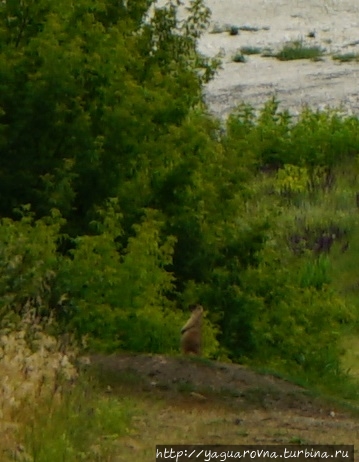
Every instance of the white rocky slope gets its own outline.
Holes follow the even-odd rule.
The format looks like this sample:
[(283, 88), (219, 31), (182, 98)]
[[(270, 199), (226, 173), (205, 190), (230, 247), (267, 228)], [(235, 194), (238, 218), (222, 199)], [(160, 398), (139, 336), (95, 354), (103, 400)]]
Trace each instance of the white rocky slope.
[[(305, 104), (315, 109), (322, 109), (326, 107), (341, 107), (347, 113), (359, 114), (359, 62), (341, 63), (332, 59), (332, 54), (359, 53), (359, 0), (205, 0), (212, 12), (212, 26), (199, 42), (199, 51), (212, 57), (222, 51), (223, 65), (214, 80), (207, 85), (206, 92), (207, 100), (213, 112), (223, 117), (242, 100), (259, 108), (274, 94), (281, 103), (281, 107), (289, 109), (291, 113), (297, 114)], [(287, 41), (300, 40), (309, 45), (319, 45), (326, 50), (322, 61), (315, 62), (307, 60), (281, 61), (274, 58), (265, 58), (258, 55), (249, 56), (246, 63), (236, 63), (232, 61), (233, 55), (243, 46), (256, 47), (278, 51)], [(210, 33), (214, 26), (220, 28), (226, 25), (247, 26), (259, 29), (255, 31), (240, 31), (238, 35), (231, 36), (228, 32), (218, 33)]]

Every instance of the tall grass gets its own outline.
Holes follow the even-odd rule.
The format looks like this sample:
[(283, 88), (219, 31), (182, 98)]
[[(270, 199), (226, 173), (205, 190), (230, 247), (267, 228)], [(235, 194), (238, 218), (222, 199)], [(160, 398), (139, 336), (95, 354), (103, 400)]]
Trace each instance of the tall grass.
[(310, 46), (306, 45), (301, 41), (294, 41), (283, 46), (283, 47), (275, 56), (278, 60), (285, 61), (303, 59), (307, 59), (314, 60), (319, 59), (323, 54), (325, 50), (318, 46)]
[(19, 461), (44, 462), (112, 461), (114, 452), (118, 449), (115, 443), (117, 437), (126, 433), (130, 421), (131, 407), (129, 402), (101, 394), (94, 383), (74, 366), (75, 353), (67, 348), (66, 353), (58, 341), (44, 332), (38, 325), (34, 335), (34, 327), (22, 323), (19, 329), (13, 332), (3, 331), (0, 336), (0, 374), (1, 378), (0, 395), (0, 460), (4, 462), (15, 460)]

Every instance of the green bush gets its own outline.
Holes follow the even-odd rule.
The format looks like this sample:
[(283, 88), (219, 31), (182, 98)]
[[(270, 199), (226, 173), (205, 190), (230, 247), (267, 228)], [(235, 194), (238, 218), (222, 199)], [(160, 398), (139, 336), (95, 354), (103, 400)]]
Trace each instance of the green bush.
[(248, 292), (252, 292), (259, 300), (252, 325), (255, 348), (254, 360), (278, 370), (294, 375), (305, 377), (309, 382), (326, 375), (337, 375), (340, 368), (339, 342), (342, 323), (351, 322), (353, 318), (349, 307), (328, 285), (328, 278), (319, 260), (318, 269), (314, 269), (308, 274), (310, 263), (306, 263), (306, 272), (299, 275), (300, 283), (289, 265), (281, 258), (277, 262), (275, 255), (269, 254), (258, 267), (247, 270), (243, 282)]
[(154, 215), (149, 214), (142, 224), (135, 227), (135, 236), (129, 238), (127, 247), (121, 251), (115, 241), (116, 236), (120, 234), (121, 230), (118, 216), (109, 212), (107, 216), (106, 227), (99, 235), (78, 237), (76, 241), (76, 248), (71, 252), (71, 256), (63, 259), (58, 275), (57, 286), (58, 293), (66, 293), (70, 302), (62, 306), (63, 323), (68, 324), (81, 336), (87, 335), (91, 348), (110, 350), (120, 348), (138, 351), (170, 351), (177, 346), (180, 323), (180, 315), (175, 313), (173, 306), (166, 297), (173, 289), (173, 276), (164, 268), (172, 262), (174, 240), (170, 238), (162, 239), (160, 234), (161, 224)]
[[(105, 227), (99, 235), (79, 237), (76, 242), (76, 248), (71, 252), (71, 256), (63, 259), (57, 278), (57, 292), (67, 294), (68, 302), (63, 304), (59, 316), (65, 326), (69, 326), (81, 337), (86, 336), (89, 349), (112, 351), (119, 348), (124, 350), (156, 353), (177, 352), (179, 348), (180, 329), (184, 321), (184, 316), (171, 300), (174, 294), (174, 277), (166, 268), (172, 264), (172, 258), (175, 241), (174, 237), (163, 237), (161, 229), (163, 225), (158, 214), (154, 211), (149, 211), (141, 224), (134, 226), (134, 236), (130, 237), (126, 247), (121, 250), (116, 242), (116, 236), (121, 233), (120, 217), (107, 209)], [(215, 348), (215, 337), (210, 328), (207, 336), (211, 337), (209, 350)]]
[(299, 59), (308, 59), (315, 60), (321, 57), (325, 51), (325, 50), (318, 46), (309, 46), (305, 44), (301, 41), (296, 41), (284, 45), (282, 49), (277, 53), (275, 55), (276, 58), (282, 61), (296, 60)]
[(240, 63), (245, 63), (246, 61), (246, 60), (245, 56), (241, 53), (236, 53), (233, 57), (233, 62)]
[[(0, 225), (1, 242), (0, 297), (2, 301), (1, 323), (8, 328), (15, 328), (22, 318), (33, 312), (46, 323), (46, 319), (54, 316), (59, 325), (52, 324), (52, 329), (73, 333), (92, 350), (114, 351), (119, 349), (135, 351), (159, 353), (179, 351), (180, 330), (188, 315), (175, 308), (174, 297), (174, 278), (167, 268), (172, 262), (174, 238), (163, 236), (161, 230), (163, 224), (155, 211), (149, 211), (141, 224), (134, 227), (134, 236), (130, 237), (126, 247), (121, 250), (116, 239), (121, 233), (120, 215), (115, 212), (115, 207), (110, 205), (104, 213), (103, 222), (97, 222), (98, 235), (80, 237), (75, 241), (76, 246), (67, 257), (57, 254), (56, 246), (62, 221), (55, 212), (53, 218), (46, 218), (36, 221), (28, 214), (17, 222), (4, 218)], [(214, 355), (217, 348), (216, 331), (210, 323), (205, 322), (205, 354)]]
[[(202, 101), (201, 84), (210, 79), (218, 65), (217, 60), (208, 59), (196, 52), (196, 41), (209, 22), (209, 11), (201, 1), (192, 2), (189, 15), (185, 21), (178, 19), (178, 7), (172, 1), (162, 8), (154, 8), (151, 15), (146, 15), (154, 1), (150, 0), (139, 0), (132, 4), (124, 2), (116, 6), (112, 0), (80, 0), (73, 4), (67, 0), (61, 0), (55, 3), (45, 0), (5, 3), (0, 7), (0, 148), (8, 154), (2, 157), (0, 172), (0, 210), (2, 215), (14, 217), (13, 209), (30, 202), (37, 218), (49, 215), (52, 208), (57, 208), (67, 221), (67, 229), (73, 236), (89, 231), (89, 224), (97, 206), (102, 206), (109, 197), (119, 197), (124, 210), (128, 203), (131, 186), (135, 193), (132, 199), (141, 208), (148, 204), (152, 170), (170, 169), (172, 164), (171, 147), (166, 142), (172, 131), (179, 130), (187, 116)], [(160, 145), (166, 149), (156, 149)]]
[(309, 109), (304, 110), (295, 122), (286, 111), (279, 111), (277, 100), (270, 100), (256, 116), (251, 107), (242, 105), (229, 116), (227, 123), (227, 132), (224, 139), (224, 144), (230, 148), (232, 155), (237, 155), (238, 161), (244, 158), (249, 166), (253, 161), (254, 166), (278, 168), (288, 164), (304, 167), (312, 168), (320, 166), (330, 168), (341, 164), (347, 160), (353, 160), (359, 149), (359, 120), (355, 117), (344, 117), (337, 111), (330, 110), (322, 112), (315, 112)]

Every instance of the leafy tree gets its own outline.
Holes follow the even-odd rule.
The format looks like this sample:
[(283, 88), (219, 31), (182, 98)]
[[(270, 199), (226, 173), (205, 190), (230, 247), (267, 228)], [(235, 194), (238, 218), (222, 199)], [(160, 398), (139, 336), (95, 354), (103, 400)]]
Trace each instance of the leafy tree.
[(139, 207), (145, 205), (149, 198), (151, 176), (157, 165), (164, 165), (169, 155), (167, 148), (160, 153), (152, 148), (171, 133), (172, 128), (180, 127), (190, 110), (201, 102), (201, 85), (212, 75), (214, 68), (210, 61), (197, 54), (195, 47), (199, 33), (208, 22), (208, 12), (199, 0), (193, 1), (187, 21), (181, 25), (177, 17), (177, 6), (170, 2), (166, 7), (154, 9), (152, 16), (147, 14), (153, 2), (148, 0), (123, 2), (82, 0), (75, 2), (68, 0), (56, 2), (26, 0), (6, 2), (0, 6), (0, 33), (2, 37), (0, 52), (0, 148), (3, 153), (0, 166), (0, 211), (10, 217), (14, 208), (24, 203), (31, 203), (34, 211), (39, 216), (46, 215), (52, 207), (57, 207), (68, 222), (71, 232), (85, 231), (96, 206), (101, 205), (108, 197), (120, 197), (124, 209), (134, 185), (143, 184), (136, 202)]

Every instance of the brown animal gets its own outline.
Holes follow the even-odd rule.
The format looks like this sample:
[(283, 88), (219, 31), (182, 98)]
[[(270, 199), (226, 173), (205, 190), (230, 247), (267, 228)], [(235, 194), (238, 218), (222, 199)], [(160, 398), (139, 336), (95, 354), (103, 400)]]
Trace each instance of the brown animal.
[(192, 314), (190, 318), (181, 330), (182, 337), (181, 338), (181, 347), (183, 354), (189, 354), (200, 355), (201, 351), (201, 331), (202, 323), (203, 307), (198, 304), (196, 305), (192, 305), (189, 307), (192, 312)]

